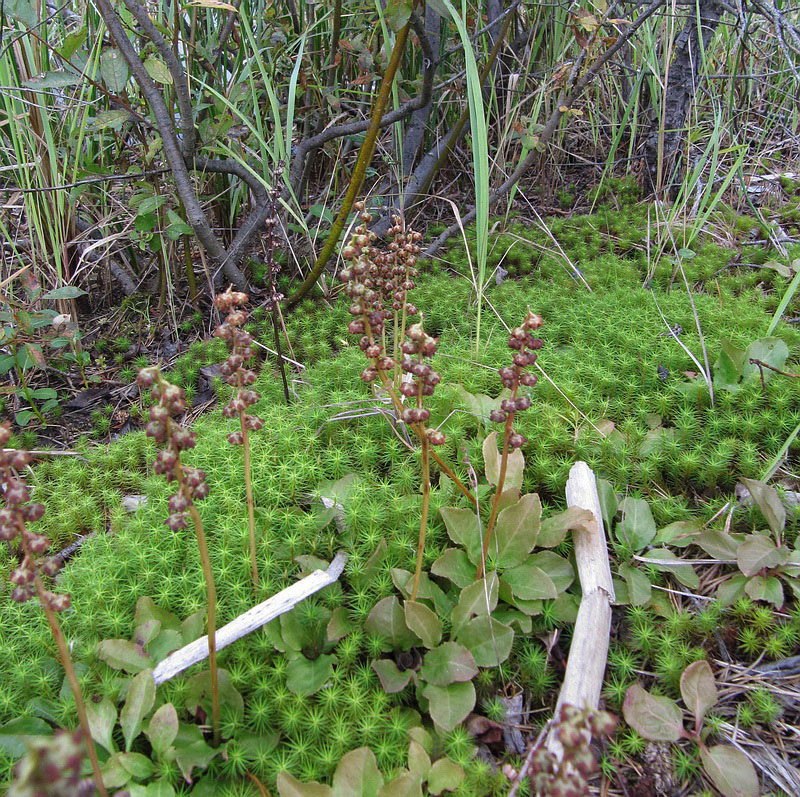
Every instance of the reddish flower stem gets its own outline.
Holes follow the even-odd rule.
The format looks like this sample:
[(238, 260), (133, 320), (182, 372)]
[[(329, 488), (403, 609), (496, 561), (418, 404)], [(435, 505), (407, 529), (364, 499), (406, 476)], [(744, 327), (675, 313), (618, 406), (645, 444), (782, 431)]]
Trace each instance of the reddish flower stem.
[[(477, 569), (476, 581), (484, 576), (486, 560), (497, 517), (500, 498), (503, 492), (508, 460), (509, 439), (512, 433), (512, 427), (514, 416), (514, 412), (509, 412), (505, 422), (504, 436), (499, 475), (490, 515), (483, 543), (480, 562)], [(517, 384), (512, 391), (511, 399), (516, 398)]]
[(212, 743), (215, 748), (220, 745), (220, 707), (218, 677), (216, 661), (216, 609), (217, 597), (207, 544), (202, 521), (196, 506), (192, 502), (188, 509), (194, 524), (202, 566), (206, 583), (207, 595), (207, 623), (209, 663), (211, 678), (212, 728), (213, 739)]
[(420, 582), (429, 508), (430, 492), (429, 452), (430, 448), (427, 437), (423, 435), (421, 439), (422, 451), (422, 502), (419, 537), (418, 543), (415, 574), (410, 599), (413, 603), (416, 599)]

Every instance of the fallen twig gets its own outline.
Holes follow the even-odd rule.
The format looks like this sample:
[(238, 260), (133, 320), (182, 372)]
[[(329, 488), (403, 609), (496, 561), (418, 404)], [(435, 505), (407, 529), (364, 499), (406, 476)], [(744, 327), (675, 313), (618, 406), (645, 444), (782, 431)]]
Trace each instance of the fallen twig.
[[(215, 638), (217, 651), (221, 650), (237, 640), (290, 610), (301, 601), (329, 585), (337, 581), (343, 570), (347, 557), (345, 553), (339, 552), (325, 571), (317, 570), (263, 602), (257, 605), (216, 631)], [(152, 676), (156, 685), (162, 684), (194, 664), (208, 657), (208, 636), (203, 636), (171, 654), (153, 670)]]
[[(568, 657), (565, 675), (555, 710), (556, 717), (562, 705), (571, 705), (583, 709), (597, 710), (599, 702), (607, 659), (611, 620), (611, 604), (615, 599), (606, 540), (595, 475), (585, 462), (578, 462), (572, 467), (566, 487), (567, 505), (590, 510), (594, 516), (595, 526), (591, 531), (579, 530), (574, 531), (575, 554), (582, 592), (582, 596)], [(559, 758), (563, 752), (560, 743), (551, 731), (546, 742), (547, 749)]]

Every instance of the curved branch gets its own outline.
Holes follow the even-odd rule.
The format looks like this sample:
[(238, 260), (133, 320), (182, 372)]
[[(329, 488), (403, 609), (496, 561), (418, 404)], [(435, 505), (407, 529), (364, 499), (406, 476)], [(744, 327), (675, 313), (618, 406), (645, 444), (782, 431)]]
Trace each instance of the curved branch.
[(225, 249), (212, 230), (197, 196), (179, 145), (170, 114), (159, 91), (145, 69), (109, 0), (96, 0), (96, 6), (150, 107), (161, 135), (164, 154), (173, 174), (176, 190), (186, 211), (187, 220), (211, 258), (222, 267), (226, 276), (237, 289), (243, 291), (248, 289), (247, 281), (234, 260)]
[[(427, 105), (430, 100), (436, 67), (429, 41), (424, 29), (424, 24), (417, 14), (413, 12), (408, 24), (416, 33), (422, 47), (425, 60), (422, 88), (419, 96), (403, 104), (396, 109), (385, 114), (378, 122), (378, 129), (382, 129), (407, 117)], [(316, 135), (300, 142), (291, 166), (289, 180), (291, 190), (297, 193), (301, 184), (306, 161), (309, 155), (329, 141), (349, 135), (354, 135), (368, 130), (373, 126), (374, 116), (369, 119), (359, 120), (328, 128)]]
[(137, 21), (148, 38), (152, 41), (165, 63), (173, 79), (173, 83), (181, 117), (182, 151), (184, 158), (191, 158), (194, 154), (196, 146), (196, 134), (194, 125), (193, 108), (188, 88), (188, 79), (186, 73), (179, 63), (172, 49), (155, 25), (145, 9), (135, 0), (123, 0), (124, 4)]
[(219, 41), (214, 53), (218, 66), (227, 41), (231, 34), (241, 5), (242, 0), (234, 0), (233, 5), (234, 11), (229, 12), (220, 34)]
[(316, 282), (330, 258), (344, 228), (348, 216), (363, 182), (366, 171), (374, 153), (377, 135), (384, 117), (383, 113), (389, 98), (392, 85), (402, 57), (411, 23), (410, 21), (398, 32), (390, 60), (387, 66), (370, 121), (370, 126), (362, 143), (353, 173), (344, 199), (327, 239), (313, 268), (295, 294), (287, 299), (287, 305), (291, 307), (303, 298)]
[[(437, 143), (422, 159), (408, 181), (403, 192), (400, 207), (403, 211), (415, 202), (417, 197), (427, 191), (435, 176), (447, 160), (452, 149), (464, 133), (465, 127), (469, 119), (469, 107), (465, 107), (455, 125), (448, 131), (443, 140)], [(479, 74), (479, 83), (483, 86), (498, 56), (511, 22), (511, 16), (506, 15), (496, 38), (492, 49)], [(370, 228), (378, 235), (383, 235), (391, 224), (392, 217), (397, 211), (396, 204)]]
[[(517, 1), (501, 12), (484, 27), (469, 36), (470, 41), (474, 41), (486, 33), (490, 33), (491, 38), (493, 43), (495, 41), (494, 36), (491, 32), (498, 24), (502, 20), (514, 13), (519, 7), (521, 0), (515, 0)], [(449, 47), (436, 61), (436, 67), (444, 61), (452, 55), (463, 50), (463, 44), (459, 44)]]
[(261, 204), (268, 201), (268, 196), (266, 188), (256, 175), (243, 164), (233, 160), (223, 159), (200, 158), (195, 160), (193, 164), (189, 164), (193, 170), (232, 175), (236, 176), (249, 186), (257, 203)]
[[(428, 125), (433, 109), (433, 103), (430, 99), (425, 106), (413, 112), (402, 137), (402, 178), (407, 179), (414, 169), (421, 148), (428, 130)], [(441, 16), (429, 2), (425, 8), (424, 32), (431, 50), (437, 52), (440, 48)], [(382, 183), (375, 191), (376, 195), (389, 198), (393, 208), (398, 206), (402, 191), (400, 178), (388, 173)], [(387, 213), (378, 223), (385, 218), (387, 222), (386, 229), (391, 225)], [(431, 91), (436, 92), (438, 87), (434, 86)], [(374, 224), (371, 229), (376, 229)]]

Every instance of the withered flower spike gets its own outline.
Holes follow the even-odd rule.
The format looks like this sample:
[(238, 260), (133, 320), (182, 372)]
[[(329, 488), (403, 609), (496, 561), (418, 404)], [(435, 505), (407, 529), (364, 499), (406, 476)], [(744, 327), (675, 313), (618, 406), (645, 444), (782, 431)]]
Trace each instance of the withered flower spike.
[[(61, 559), (43, 556), (50, 547), (51, 543), (47, 536), (26, 529), (26, 524), (40, 519), (44, 513), (44, 506), (39, 503), (30, 503), (30, 491), (17, 473), (30, 464), (31, 458), (29, 452), (18, 450), (4, 450), (11, 437), (10, 422), (0, 423), (0, 489), (5, 505), (0, 511), (0, 539), (12, 544), (16, 541), (21, 559), (18, 565), (10, 574), (9, 581), (16, 586), (11, 593), (12, 600), (24, 603), (36, 595), (35, 580), (42, 576), (52, 577), (56, 575), (61, 565)], [(40, 597), (53, 611), (60, 612), (70, 607), (70, 596), (66, 594), (56, 594), (45, 590)]]
[[(251, 335), (241, 328), (247, 318), (247, 313), (241, 308), (248, 300), (247, 294), (238, 294), (235, 304), (225, 298), (231, 291), (230, 287), (227, 292), (214, 300), (218, 307), (229, 309), (229, 315), (214, 333), (224, 339), (230, 350), (230, 355), (221, 369), (228, 383), (236, 389), (222, 413), (225, 418), (239, 417), (240, 430), (229, 434), (227, 439), (230, 445), (243, 445), (244, 471), (249, 529), (251, 573), (254, 589), (258, 588), (258, 576), (254, 511), (254, 504), (250, 463), (249, 432), (259, 430), (263, 425), (262, 419), (245, 411), (261, 399), (260, 393), (248, 388), (256, 382), (257, 376), (254, 370), (246, 368), (245, 364), (253, 355)], [(278, 298), (271, 308), (276, 310)], [(275, 326), (277, 347), (277, 326)]]
[[(539, 329), (543, 324), (543, 318), (529, 310), (521, 325), (511, 330), (508, 342), (509, 349), (513, 350), (512, 365), (499, 369), (499, 376), (504, 387), (512, 391), (512, 397), (501, 402), (501, 407), (490, 412), (490, 421), (498, 423), (512, 423), (515, 413), (527, 410), (532, 406), (530, 396), (516, 396), (519, 386), (534, 387), (539, 378), (526, 369), (535, 364), (538, 356), (536, 352), (544, 346), (543, 341), (533, 336), (531, 332)], [(527, 442), (524, 436), (510, 429), (506, 440), (510, 448), (519, 448)]]
[(180, 455), (182, 451), (192, 448), (196, 445), (197, 436), (195, 432), (182, 426), (172, 419), (187, 409), (184, 391), (163, 379), (158, 368), (150, 367), (140, 370), (137, 381), (141, 387), (151, 387), (151, 395), (158, 397), (158, 403), (150, 409), (150, 421), (146, 427), (146, 434), (165, 447), (159, 451), (153, 467), (155, 472), (164, 476), (170, 482), (178, 480), (178, 491), (170, 500), (170, 513), (165, 523), (173, 532), (188, 527), (187, 511), (190, 505), (208, 495), (208, 487), (205, 482), (205, 473), (201, 470), (181, 465)]

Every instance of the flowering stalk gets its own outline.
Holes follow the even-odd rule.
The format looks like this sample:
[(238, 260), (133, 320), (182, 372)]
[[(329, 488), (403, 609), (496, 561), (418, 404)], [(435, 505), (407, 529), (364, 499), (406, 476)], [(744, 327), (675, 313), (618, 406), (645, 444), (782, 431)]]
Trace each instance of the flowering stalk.
[(399, 390), (407, 397), (416, 399), (416, 407), (406, 407), (403, 411), (402, 418), (406, 423), (418, 426), (418, 435), (421, 442), (422, 462), (422, 488), (423, 494), (419, 535), (415, 573), (410, 600), (416, 599), (420, 581), (429, 507), (430, 491), (429, 446), (438, 446), (445, 442), (445, 436), (438, 430), (426, 428), (425, 424), (430, 419), (430, 411), (422, 405), (422, 398), (433, 394), (435, 387), (440, 382), (440, 376), (423, 358), (431, 358), (437, 349), (437, 341), (424, 331), (422, 317), (419, 322), (408, 328), (408, 340), (403, 342), (401, 347), (405, 356), (402, 365), (402, 370), (412, 376), (412, 380), (401, 382)]
[[(414, 285), (416, 257), (419, 252), (420, 233), (403, 230), (399, 217), (394, 217), (394, 227), (389, 231), (394, 237), (387, 253), (381, 253), (371, 245), (376, 236), (367, 227), (373, 216), (364, 210), (364, 203), (356, 203), (356, 210), (360, 212), (361, 223), (355, 230), (350, 242), (343, 250), (343, 258), (350, 263), (340, 274), (340, 279), (346, 283), (345, 291), (352, 301), (348, 311), (355, 317), (348, 326), (349, 333), (360, 335), (359, 346), (372, 363), (361, 374), (362, 380), (368, 383), (379, 378), (391, 399), (399, 417), (403, 417), (405, 409), (392, 381), (397, 368), (397, 358), (386, 355), (384, 341), (386, 320), (402, 308), (402, 325), (399, 350), (403, 351), (406, 318), (417, 314), (417, 308), (407, 302), (407, 293)], [(475, 497), (432, 448), (428, 448), (428, 454), (471, 502), (477, 506)], [(433, 430), (426, 429), (424, 422), (407, 421), (421, 443)], [(434, 442), (428, 438), (433, 445), (444, 444), (444, 435), (437, 431), (434, 436), (441, 442)], [(383, 308), (386, 303), (391, 303), (392, 313)], [(431, 393), (437, 381), (430, 385)]]
[(531, 405), (531, 399), (527, 396), (517, 396), (519, 386), (533, 387), (537, 381), (536, 375), (529, 373), (526, 369), (535, 363), (538, 355), (534, 352), (543, 347), (543, 341), (532, 336), (531, 332), (540, 328), (543, 324), (542, 317), (529, 311), (522, 324), (512, 330), (507, 346), (516, 352), (513, 357), (513, 365), (502, 368), (499, 372), (503, 385), (511, 391), (511, 396), (501, 402), (501, 408), (491, 412), (490, 420), (494, 422), (504, 422), (505, 426), (498, 481), (482, 549), (481, 561), (478, 566), (476, 579), (482, 578), (485, 571), (485, 564), (497, 517), (499, 504), (503, 491), (508, 461), (509, 449), (517, 449), (526, 442), (526, 438), (513, 430), (513, 422), (516, 412), (527, 410)]
[[(422, 319), (409, 327), (398, 347), (403, 356), (401, 369), (406, 374), (395, 391), (391, 375), (397, 368), (397, 359), (387, 355), (385, 348), (386, 320), (401, 309), (404, 314), (417, 314), (416, 308), (407, 303), (407, 290), (414, 285), (411, 278), (419, 249), (417, 243), (421, 237), (418, 233), (404, 232), (397, 218), (391, 232), (395, 236), (388, 253), (377, 253), (370, 244), (374, 236), (367, 227), (371, 217), (360, 204), (361, 223), (342, 255), (350, 264), (340, 275), (346, 286), (345, 291), (352, 301), (348, 312), (355, 317), (348, 326), (349, 333), (360, 335), (359, 346), (371, 363), (361, 373), (362, 380), (368, 384), (379, 378), (389, 394), (399, 416), (415, 433), (421, 444), (422, 505), (415, 574), (410, 599), (416, 599), (420, 582), (430, 498), (430, 455), (434, 456), (448, 475), (471, 498), (471, 494), (433, 452), (431, 447), (442, 445), (446, 438), (441, 431), (426, 427), (431, 412), (423, 405), (423, 397), (432, 396), (441, 376), (426, 361), (435, 354), (438, 342), (424, 330)], [(396, 392), (400, 393), (414, 405), (404, 406)], [(385, 308), (386, 303), (391, 302), (392, 312)]]
[(154, 467), (155, 472), (164, 475), (168, 482), (176, 482), (178, 490), (169, 500), (169, 515), (165, 523), (173, 532), (188, 528), (188, 516), (193, 522), (207, 590), (208, 646), (211, 677), (212, 726), (214, 747), (218, 746), (220, 741), (220, 710), (218, 680), (216, 661), (216, 590), (202, 521), (194, 501), (207, 497), (209, 490), (203, 470), (184, 465), (181, 461), (181, 451), (196, 447), (196, 433), (181, 426), (171, 417), (186, 411), (187, 406), (183, 390), (165, 380), (156, 366), (141, 369), (136, 380), (141, 388), (149, 388), (153, 397), (157, 402), (150, 410), (150, 420), (146, 428), (146, 434), (164, 447), (159, 452)]
[(255, 431), (263, 427), (263, 419), (246, 412), (247, 408), (260, 399), (260, 394), (247, 388), (256, 382), (256, 372), (246, 368), (245, 363), (252, 358), (251, 335), (241, 327), (247, 319), (247, 313), (239, 308), (249, 300), (246, 293), (232, 291), (230, 287), (226, 292), (217, 296), (213, 302), (220, 311), (229, 313), (224, 322), (216, 328), (214, 335), (224, 340), (232, 353), (220, 368), (229, 385), (234, 386), (234, 393), (222, 412), (225, 418), (239, 417), (240, 431), (229, 434), (228, 441), (233, 445), (242, 445), (244, 457), (244, 475), (249, 526), (249, 540), (251, 573), (254, 589), (258, 588), (258, 573), (256, 555), (256, 542), (250, 456), (249, 431)]
[(97, 753), (92, 737), (81, 690), (73, 665), (70, 653), (56, 614), (70, 607), (70, 595), (56, 594), (45, 588), (42, 576), (51, 577), (58, 573), (61, 563), (57, 556), (43, 557), (51, 542), (46, 536), (27, 530), (26, 523), (38, 521), (45, 514), (42, 503), (30, 503), (30, 492), (16, 473), (29, 464), (31, 455), (24, 451), (3, 451), (11, 436), (10, 423), (0, 424), (0, 483), (5, 505), (0, 511), (0, 539), (10, 543), (17, 539), (20, 563), (10, 576), (11, 583), (15, 585), (11, 596), (15, 601), (24, 602), (36, 595), (44, 611), (59, 653), (66, 677), (75, 698), (78, 718), (99, 793), (107, 797), (107, 791), (104, 786)]
[(14, 768), (15, 779), (8, 794), (41, 796), (54, 795), (75, 795), (85, 793), (81, 783), (82, 753), (82, 733), (81, 729), (71, 732), (62, 729), (56, 731), (52, 737), (36, 739), (28, 744), (27, 752)]
[(591, 747), (592, 737), (599, 739), (612, 736), (617, 725), (617, 719), (605, 711), (594, 711), (564, 704), (560, 709), (552, 734), (560, 746), (562, 753), (559, 757), (542, 744), (545, 738), (544, 734), (532, 745), (519, 771), (515, 772), (508, 764), (504, 769), (514, 782), (508, 793), (510, 797), (515, 797), (525, 780), (529, 779), (530, 793), (568, 797), (578, 797), (589, 793), (589, 780), (598, 767)]

